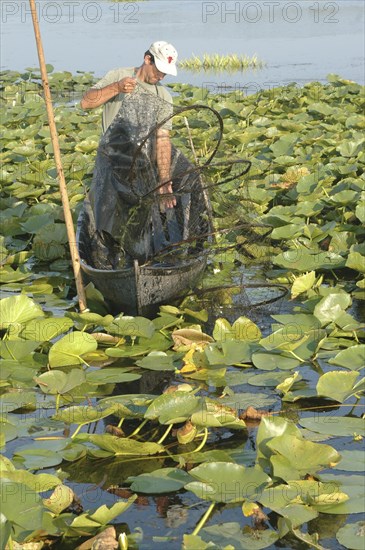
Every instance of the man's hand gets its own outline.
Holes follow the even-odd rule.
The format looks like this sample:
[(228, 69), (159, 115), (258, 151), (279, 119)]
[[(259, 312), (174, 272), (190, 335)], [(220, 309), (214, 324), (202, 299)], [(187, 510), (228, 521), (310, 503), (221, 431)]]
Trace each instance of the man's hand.
[(132, 77), (124, 77), (124, 78), (119, 81), (118, 80), (117, 86), (118, 84), (118, 91), (124, 93), (130, 93), (135, 89), (136, 83), (136, 78)]
[(172, 181), (170, 180), (171, 181), (167, 182), (163, 185), (162, 185), (158, 188), (158, 192), (162, 195), (160, 198), (160, 208), (161, 212), (165, 212), (166, 209), (175, 207), (176, 205), (176, 198), (173, 194), (172, 189)]
[(80, 103), (81, 109), (93, 109), (102, 105), (120, 93), (129, 93), (133, 91), (136, 85), (136, 78), (132, 77), (125, 77), (119, 81), (113, 83), (108, 85), (103, 88), (92, 88), (85, 93)]

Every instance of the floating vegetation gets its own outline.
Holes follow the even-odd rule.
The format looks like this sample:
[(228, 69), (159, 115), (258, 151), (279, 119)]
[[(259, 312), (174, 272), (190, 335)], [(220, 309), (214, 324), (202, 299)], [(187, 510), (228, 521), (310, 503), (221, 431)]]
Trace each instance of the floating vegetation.
[[(365, 217), (363, 87), (332, 75), (327, 85), (312, 82), (301, 88), (292, 85), (247, 96), (240, 92), (216, 95), (182, 84), (174, 85), (176, 103), (183, 105), (202, 101), (217, 109), (224, 119), (226, 140), (235, 155), (251, 159), (253, 168), (240, 185), (230, 183), (211, 194), (217, 228), (230, 226), (233, 230), (217, 232), (216, 252), (196, 300), (162, 306), (154, 319), (108, 314), (101, 294), (91, 284), (85, 289), (90, 312), (78, 314), (44, 104), (37, 71), (30, 69), (23, 73), (2, 72), (1, 197), (2, 214), (0, 354), (1, 358), (0, 423), (1, 548), (11, 549), (27, 543), (44, 550), (115, 546), (154, 549), (166, 542), (173, 548), (251, 548), (343, 546), (350, 549), (364, 547), (364, 382), (365, 324), (359, 305), (364, 297)], [(85, 114), (76, 106), (82, 90), (94, 80), (91, 74), (64, 75), (70, 101), (59, 101), (55, 109), (69, 194), (75, 217), (90, 181), (100, 130), (100, 110)], [(235, 302), (243, 275), (253, 265), (268, 286), (276, 281), (287, 288), (296, 306), (291, 312), (268, 311), (253, 321), (249, 305), (232, 320), (221, 314), (212, 321), (206, 308), (198, 305), (210, 293), (227, 307)], [(212, 142), (211, 130), (200, 120), (189, 126), (198, 156), (203, 156)], [(54, 95), (64, 98), (59, 72), (49, 78)], [(178, 147), (188, 148), (177, 128), (173, 138)], [(237, 287), (222, 289), (233, 274)], [(217, 168), (217, 181), (226, 168)]]
[(196, 71), (202, 70), (207, 71), (211, 70), (218, 71), (236, 71), (250, 69), (254, 68), (259, 69), (264, 67), (265, 63), (255, 55), (251, 57), (246, 55), (228, 54), (224, 55), (215, 53), (217, 54), (203, 54), (202, 58), (195, 55), (187, 59), (181, 60), (179, 63), (179, 67), (189, 70)]

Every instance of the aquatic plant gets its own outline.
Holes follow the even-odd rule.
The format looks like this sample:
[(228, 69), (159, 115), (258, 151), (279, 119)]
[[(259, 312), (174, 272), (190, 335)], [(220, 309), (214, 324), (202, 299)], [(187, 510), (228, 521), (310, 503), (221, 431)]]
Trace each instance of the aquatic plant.
[(263, 61), (258, 58), (257, 55), (250, 56), (246, 55), (230, 54), (217, 54), (219, 53), (211, 54), (206, 53), (201, 57), (193, 55), (189, 58), (181, 60), (178, 64), (181, 68), (194, 71), (208, 70), (223, 71), (231, 70), (234, 71), (255, 68), (261, 68), (265, 65)]
[[(180, 84), (173, 86), (178, 104), (206, 101), (223, 115), (230, 148), (253, 161), (253, 169), (240, 185), (230, 183), (212, 194), (216, 225), (233, 228), (217, 234), (216, 252), (201, 291), (178, 305), (163, 305), (154, 319), (109, 314), (102, 296), (91, 284), (86, 289), (90, 313), (76, 313), (76, 302), (38, 73), (31, 68), (24, 73), (3, 72), (1, 203), (3, 218), (1, 243), (1, 391), (0, 480), (2, 493), (1, 548), (32, 541), (35, 548), (71, 548), (102, 535), (137, 548), (143, 535), (150, 548), (168, 541), (185, 548), (266, 548), (278, 542), (288, 547), (303, 543), (315, 548), (338, 542), (348, 548), (363, 548), (364, 378), (365, 329), (360, 307), (364, 286), (364, 205), (362, 87), (331, 75), (328, 84), (311, 83), (300, 89), (293, 85), (248, 96), (241, 92), (214, 95)], [(94, 80), (93, 75), (64, 73), (67, 95), (59, 73), (50, 74), (70, 196), (75, 217), (91, 177), (99, 133), (100, 113), (82, 113), (75, 104), (80, 92)], [(262, 318), (249, 305), (239, 312), (242, 270), (252, 265), (265, 268), (263, 284), (276, 281), (286, 285), (296, 306), (289, 313), (270, 312), (267, 304)], [(148, 526), (138, 529), (138, 515), (148, 499), (159, 506), (155, 521), (160, 517), (162, 505), (170, 496), (179, 500), (167, 512), (181, 514), (163, 533)], [(212, 132), (202, 119), (191, 131), (197, 152), (209, 149)], [(207, 294), (219, 303), (219, 314), (209, 317)], [(220, 288), (233, 270), (236, 279), (228, 289)], [(188, 145), (177, 131), (174, 142), (188, 151)], [(97, 487), (98, 501), (88, 501), (87, 492)], [(222, 177), (218, 167), (210, 178)]]

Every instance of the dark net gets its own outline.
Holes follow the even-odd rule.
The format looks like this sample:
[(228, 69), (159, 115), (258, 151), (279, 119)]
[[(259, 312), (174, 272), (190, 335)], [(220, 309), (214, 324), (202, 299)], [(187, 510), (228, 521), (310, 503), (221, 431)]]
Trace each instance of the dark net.
[[(221, 116), (214, 110), (202, 104), (177, 108), (138, 84), (133, 93), (126, 95), (118, 114), (101, 139), (97, 153), (92, 185), (85, 202), (83, 216), (87, 230), (89, 243), (87, 260), (93, 267), (101, 269), (115, 269), (131, 266), (136, 259), (141, 264), (164, 262), (179, 262), (184, 257), (203, 253), (211, 248), (208, 244), (213, 242), (214, 229), (212, 206), (210, 195), (217, 187), (233, 181), (240, 185), (242, 175), (248, 171), (251, 163), (241, 160), (221, 160), (213, 162), (222, 138), (223, 126)], [(170, 173), (172, 184), (172, 195), (165, 190), (169, 180), (165, 173)], [(166, 207), (172, 198), (177, 203), (172, 207)], [(166, 129), (171, 133), (171, 140), (166, 138)]]

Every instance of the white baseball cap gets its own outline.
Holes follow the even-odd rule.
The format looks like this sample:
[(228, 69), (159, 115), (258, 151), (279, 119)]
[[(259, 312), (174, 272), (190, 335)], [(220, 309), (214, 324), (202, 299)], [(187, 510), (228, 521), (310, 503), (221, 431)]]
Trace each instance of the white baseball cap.
[(149, 48), (150, 53), (154, 56), (155, 64), (158, 70), (166, 74), (177, 76), (176, 62), (178, 54), (175, 48), (171, 44), (164, 41), (157, 41), (152, 44)]

